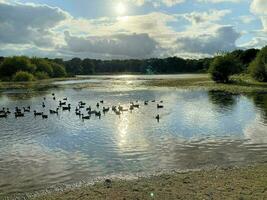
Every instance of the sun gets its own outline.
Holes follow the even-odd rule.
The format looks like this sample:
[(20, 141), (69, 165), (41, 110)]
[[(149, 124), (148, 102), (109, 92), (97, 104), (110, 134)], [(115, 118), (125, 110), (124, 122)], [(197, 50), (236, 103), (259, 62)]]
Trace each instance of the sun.
[(125, 14), (127, 10), (125, 4), (121, 3), (119, 3), (115, 6), (117, 7), (115, 8), (118, 15), (124, 15)]

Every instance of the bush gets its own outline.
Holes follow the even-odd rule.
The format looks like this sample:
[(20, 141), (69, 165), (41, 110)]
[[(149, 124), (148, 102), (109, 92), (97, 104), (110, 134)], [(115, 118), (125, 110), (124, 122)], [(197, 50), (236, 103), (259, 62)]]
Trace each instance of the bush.
[(62, 65), (55, 63), (51, 63), (51, 65), (53, 69), (53, 77), (57, 78), (60, 77), (65, 77), (67, 74), (65, 69)]
[(49, 79), (49, 75), (45, 72), (39, 72), (39, 71), (35, 73), (35, 75), (36, 79), (41, 80), (45, 79)]
[(31, 73), (23, 71), (18, 71), (13, 77), (13, 81), (20, 82), (26, 82), (33, 81), (34, 79), (34, 77)]
[(4, 59), (4, 62), (1, 64), (0, 69), (0, 73), (1, 77), (12, 77), (16, 72), (21, 71), (25, 71), (31, 73), (32, 73), (36, 70), (36, 66), (29, 61), (31, 60), (26, 57), (22, 56), (15, 56), (13, 57), (12, 57)]
[(256, 59), (250, 64), (249, 68), (249, 72), (254, 79), (261, 82), (266, 82), (267, 80), (267, 46), (266, 46), (258, 53)]
[(31, 61), (33, 63), (36, 65), (36, 71), (39, 72), (44, 72), (48, 74), (50, 76), (54, 75), (53, 74), (53, 70), (51, 65), (50, 62), (44, 59), (40, 58), (32, 58)]
[(230, 54), (226, 54), (228, 55), (220, 56), (216, 57), (212, 62), (210, 65), (209, 71), (211, 74), (213, 80), (217, 82), (224, 83), (230, 82), (229, 81), (229, 77), (234, 74), (239, 73), (241, 72), (242, 68), (240, 61), (232, 55)]

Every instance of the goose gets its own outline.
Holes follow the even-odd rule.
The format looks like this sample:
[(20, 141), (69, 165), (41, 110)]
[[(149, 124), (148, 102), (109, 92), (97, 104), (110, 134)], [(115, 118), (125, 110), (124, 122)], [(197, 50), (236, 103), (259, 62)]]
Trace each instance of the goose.
[(160, 108), (164, 108), (164, 106), (162, 105), (157, 104), (157, 108), (160, 109)]
[(98, 116), (100, 120), (101, 116), (101, 112), (99, 111), (100, 112), (96, 112), (95, 115), (97, 118)]
[(155, 102), (155, 100), (150, 101), (153, 102)]
[(82, 116), (81, 111), (77, 111), (74, 113), (78, 116), (81, 116), (81, 114)]
[(104, 100), (101, 100), (100, 103), (103, 104), (104, 104)]
[(88, 113), (89, 115), (96, 114), (98, 112), (94, 110), (93, 111), (89, 111)]
[(55, 96), (54, 92), (53, 94), (52, 92), (52, 96)]
[(90, 105), (87, 109), (86, 107), (86, 111), (91, 111), (91, 107)]
[(24, 113), (15, 113), (15, 116), (16, 118), (20, 117), (24, 117)]
[(7, 108), (5, 113), (7, 114), (11, 114), (11, 111), (10, 113), (9, 108)]
[(145, 100), (144, 105), (148, 105), (148, 101), (146, 101)]
[(58, 114), (58, 112), (59, 108), (55, 109), (57, 110), (50, 110), (50, 114)]
[(59, 101), (59, 106), (67, 105), (66, 104), (66, 102)]
[(103, 107), (103, 113), (109, 112), (110, 108), (109, 107), (107, 108)]
[(40, 116), (44, 113), (40, 112), (37, 112), (35, 109), (34, 112), (34, 116)]
[(27, 108), (23, 107), (24, 112), (30, 112), (30, 108)]
[(130, 111), (134, 110), (134, 106), (132, 105), (131, 104), (129, 109)]
[(20, 113), (21, 113), (21, 109), (20, 109), (17, 107), (15, 107), (15, 112)]
[(159, 113), (155, 118), (157, 119), (158, 122), (160, 119)]
[(71, 109), (71, 104), (67, 104), (69, 105), (66, 107), (62, 107), (63, 111), (67, 111), (66, 110), (70, 111)]
[(53, 100), (56, 100), (56, 97), (53, 97)]
[(62, 99), (64, 100), (62, 101), (67, 101), (69, 99), (66, 97)]
[(48, 119), (48, 115), (46, 115), (42, 113), (42, 118), (44, 119)]
[(84, 116), (84, 114), (82, 114), (82, 119), (90, 119), (90, 115), (88, 116)]
[(96, 105), (96, 106), (98, 109), (100, 105), (99, 104), (98, 102)]
[(75, 109), (75, 112), (78, 112), (79, 110), (79, 108), (77, 106)]
[(86, 104), (86, 103), (81, 101), (78, 103), (82, 106), (85, 106)]
[(4, 114), (0, 114), (0, 118), (7, 118), (7, 113), (2, 113)]
[(45, 107), (45, 103), (43, 101), (42, 106), (44, 109)]

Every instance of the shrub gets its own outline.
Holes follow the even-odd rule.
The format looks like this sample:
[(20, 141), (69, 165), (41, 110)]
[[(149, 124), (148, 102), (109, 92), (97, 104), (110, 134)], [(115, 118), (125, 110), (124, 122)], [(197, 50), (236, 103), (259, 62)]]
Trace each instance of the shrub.
[(254, 79), (261, 82), (266, 82), (267, 80), (267, 46), (266, 46), (258, 53), (256, 58), (249, 66), (249, 72)]
[(34, 79), (34, 77), (31, 73), (23, 71), (18, 71), (13, 77), (13, 81), (20, 82), (26, 82), (33, 81)]
[(51, 65), (53, 69), (53, 77), (57, 78), (60, 77), (65, 77), (67, 74), (65, 69), (62, 65), (55, 63), (51, 63)]
[(35, 75), (36, 79), (41, 80), (45, 79), (49, 79), (49, 75), (45, 72), (41, 72), (39, 71), (35, 73)]
[(230, 54), (227, 54), (223, 56), (219, 56), (214, 59), (210, 65), (209, 71), (211, 74), (213, 80), (217, 82), (225, 83), (229, 82), (229, 77), (234, 74), (241, 72), (242, 68), (242, 67), (239, 60), (234, 57), (234, 56)]
[(4, 62), (1, 64), (0, 69), (0, 73), (1, 77), (12, 77), (16, 72), (21, 71), (25, 71), (31, 73), (32, 73), (35, 71), (36, 67), (34, 64), (32, 64), (28, 58), (23, 56), (16, 56), (12, 57), (4, 59)]
[(36, 65), (36, 71), (39, 72), (44, 72), (48, 74), (50, 76), (54, 75), (53, 74), (53, 70), (51, 65), (50, 62), (44, 59), (40, 58), (32, 58), (31, 61), (33, 63)]

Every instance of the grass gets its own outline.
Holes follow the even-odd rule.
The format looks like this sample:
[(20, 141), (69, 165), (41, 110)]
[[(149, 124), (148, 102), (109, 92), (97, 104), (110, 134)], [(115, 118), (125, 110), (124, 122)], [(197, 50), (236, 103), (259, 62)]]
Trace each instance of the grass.
[(220, 83), (216, 83), (213, 81), (211, 79), (207, 74), (206, 76), (193, 78), (183, 79), (156, 80), (158, 81), (153, 80), (146, 82), (147, 87), (148, 86), (157, 87), (173, 87), (185, 89), (199, 89), (212, 90), (229, 92), (234, 93), (242, 93), (263, 92), (267, 92), (267, 83), (263, 83), (257, 82), (253, 80), (248, 76), (247, 75), (243, 75), (235, 76), (231, 77), (231, 82), (227, 84)]
[(232, 167), (206, 170), (194, 171), (182, 173), (176, 173), (166, 174), (133, 180), (111, 180), (111, 183), (107, 185), (105, 182), (99, 182), (93, 185), (85, 186), (81, 187), (39, 196), (31, 199), (36, 200), (66, 200), (79, 199), (88, 200), (92, 199), (96, 200), (101, 199), (121, 200), (126, 199), (145, 199), (143, 200), (159, 199), (208, 199), (266, 199), (267, 195), (267, 163), (253, 166), (237, 168), (238, 167)]

